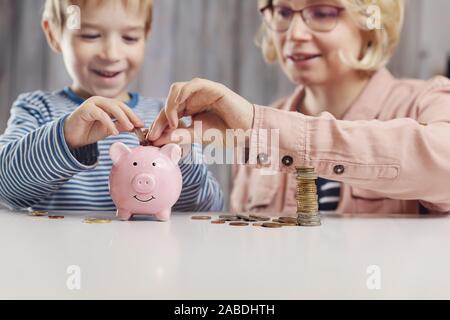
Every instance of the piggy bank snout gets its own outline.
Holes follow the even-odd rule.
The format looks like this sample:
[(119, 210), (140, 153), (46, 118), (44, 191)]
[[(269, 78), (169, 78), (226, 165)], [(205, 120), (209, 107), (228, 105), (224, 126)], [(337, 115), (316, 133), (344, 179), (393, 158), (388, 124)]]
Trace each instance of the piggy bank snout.
[(135, 191), (139, 193), (149, 193), (153, 191), (156, 185), (156, 181), (154, 177), (150, 174), (138, 174), (133, 180), (132, 185)]

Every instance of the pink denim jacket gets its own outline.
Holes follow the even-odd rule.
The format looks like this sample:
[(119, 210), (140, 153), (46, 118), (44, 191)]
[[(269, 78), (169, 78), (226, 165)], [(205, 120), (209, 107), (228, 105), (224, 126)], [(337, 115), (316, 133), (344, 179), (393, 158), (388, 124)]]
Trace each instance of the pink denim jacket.
[[(336, 213), (355, 213), (412, 214), (419, 213), (419, 203), (431, 213), (450, 213), (450, 80), (444, 77), (437, 77), (427, 81), (407, 79), (395, 79), (388, 70), (384, 68), (375, 73), (362, 93), (340, 121), (326, 111), (317, 117), (308, 116), (295, 111), (302, 97), (303, 88), (299, 87), (291, 97), (272, 107), (255, 106), (255, 117), (249, 152), (249, 165), (235, 165), (234, 170), (234, 184), (231, 196), (231, 211), (236, 212), (260, 212), (270, 215), (294, 215), (296, 211), (296, 191), (295, 166), (313, 166), (320, 177), (341, 182), (340, 201)], [(265, 135), (257, 129), (279, 129), (279, 148)], [(260, 174), (268, 168), (276, 168), (277, 173), (272, 175)]]

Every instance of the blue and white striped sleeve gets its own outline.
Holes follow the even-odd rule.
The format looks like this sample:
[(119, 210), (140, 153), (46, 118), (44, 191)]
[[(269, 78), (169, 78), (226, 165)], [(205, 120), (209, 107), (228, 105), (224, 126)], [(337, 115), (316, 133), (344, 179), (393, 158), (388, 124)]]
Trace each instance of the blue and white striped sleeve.
[(222, 191), (218, 182), (212, 175), (207, 166), (203, 160), (202, 147), (199, 145), (193, 145), (190, 154), (180, 162), (180, 167), (183, 179), (183, 185), (180, 197), (173, 209), (173, 211), (184, 212), (219, 212), (224, 210), (224, 200)]
[(90, 152), (81, 163), (76, 153), (72, 154), (65, 141), (63, 128), (66, 115), (50, 122), (51, 106), (45, 105), (45, 100), (35, 96), (22, 96), (14, 103), (5, 133), (0, 136), (0, 202), (11, 209), (21, 209), (30, 207), (40, 202), (43, 198), (59, 189), (61, 185), (67, 181), (74, 175), (85, 170), (90, 170), (95, 166), (98, 152), (93, 146), (89, 146)]

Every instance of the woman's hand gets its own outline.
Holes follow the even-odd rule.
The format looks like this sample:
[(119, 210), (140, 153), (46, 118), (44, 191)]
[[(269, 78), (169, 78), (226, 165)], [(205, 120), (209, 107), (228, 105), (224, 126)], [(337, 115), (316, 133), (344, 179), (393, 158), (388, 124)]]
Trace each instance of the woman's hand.
[(226, 129), (240, 129), (247, 130), (252, 128), (254, 114), (253, 105), (249, 102), (223, 85), (208, 80), (200, 79), (195, 79), (189, 82), (174, 83), (171, 87), (166, 103), (165, 107), (160, 113), (150, 129), (147, 139), (151, 141), (157, 146), (173, 142), (180, 142), (171, 138), (177, 136), (183, 136), (183, 134), (177, 134), (177, 128), (181, 127), (185, 128), (182, 122), (178, 121), (183, 117), (192, 116), (193, 124), (187, 129), (190, 133), (192, 138), (194, 128), (193, 126), (195, 121), (202, 121), (202, 131), (213, 128), (222, 131), (224, 138)]
[[(144, 124), (125, 103), (117, 100), (98, 97), (91, 97), (78, 107), (66, 120), (64, 126), (64, 133), (66, 142), (71, 150), (94, 143), (111, 135), (117, 135), (121, 132), (129, 132), (136, 128), (142, 128)], [(117, 119), (114, 122), (112, 118)]]

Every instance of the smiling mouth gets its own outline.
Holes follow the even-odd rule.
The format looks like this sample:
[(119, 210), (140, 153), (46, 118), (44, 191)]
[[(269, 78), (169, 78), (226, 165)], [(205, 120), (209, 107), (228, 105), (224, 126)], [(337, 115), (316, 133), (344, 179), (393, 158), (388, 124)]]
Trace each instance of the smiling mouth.
[(112, 72), (97, 70), (92, 70), (94, 73), (101, 77), (106, 78), (113, 78), (117, 76), (123, 72), (119, 71), (121, 72)]
[(295, 62), (299, 62), (311, 60), (322, 56), (320, 54), (312, 55), (305, 55), (299, 54), (297, 55), (292, 55), (288, 56), (289, 59)]
[(140, 202), (142, 202), (146, 203), (151, 201), (155, 199), (156, 199), (153, 195), (150, 199), (144, 200), (142, 200), (137, 197), (137, 195), (135, 195), (134, 198)]

